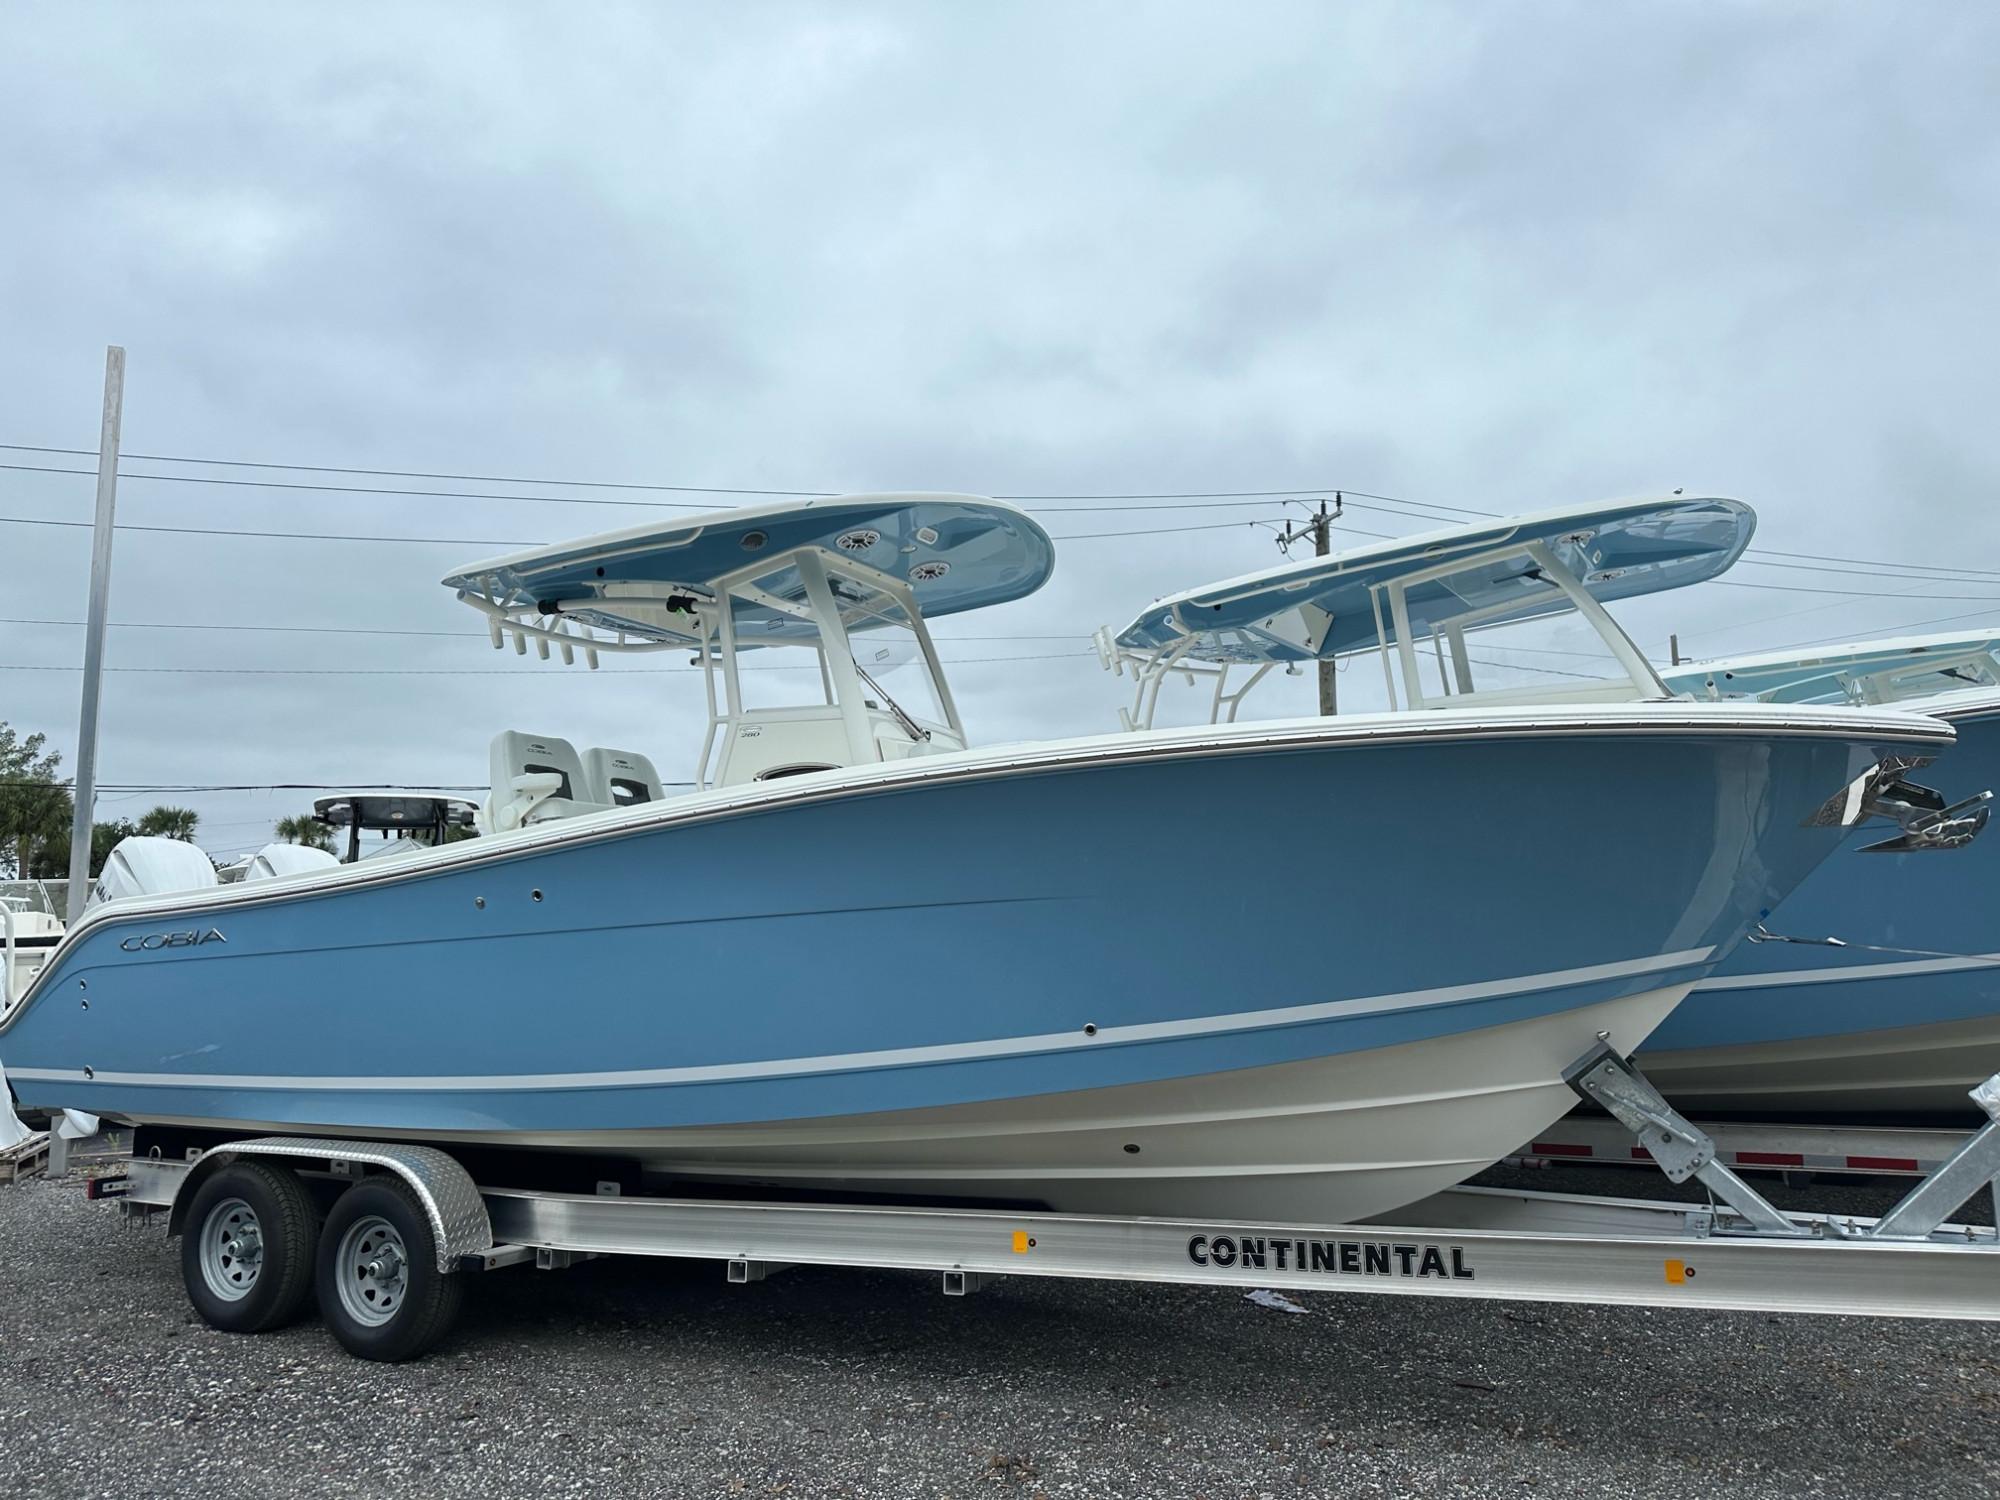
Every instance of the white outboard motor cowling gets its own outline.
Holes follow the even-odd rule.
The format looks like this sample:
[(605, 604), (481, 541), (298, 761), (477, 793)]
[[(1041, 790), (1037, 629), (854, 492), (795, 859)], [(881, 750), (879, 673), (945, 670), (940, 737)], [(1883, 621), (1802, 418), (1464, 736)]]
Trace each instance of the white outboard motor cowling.
[(200, 848), (181, 840), (150, 836), (135, 836), (123, 840), (114, 847), (91, 893), (89, 904), (129, 897), (211, 888), (219, 884), (214, 864)]
[(242, 878), (246, 883), (312, 873), (338, 868), (339, 862), (335, 855), (325, 850), (288, 842), (275, 842), (265, 845), (251, 860)]

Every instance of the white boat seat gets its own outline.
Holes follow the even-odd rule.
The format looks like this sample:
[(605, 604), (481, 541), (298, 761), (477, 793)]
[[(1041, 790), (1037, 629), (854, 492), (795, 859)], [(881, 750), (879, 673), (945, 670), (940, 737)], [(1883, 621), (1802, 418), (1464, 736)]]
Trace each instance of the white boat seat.
[(588, 794), (597, 802), (622, 807), (663, 800), (665, 792), (657, 770), (648, 758), (636, 752), (594, 747), (584, 751), (583, 762)]
[(560, 738), (506, 730), (493, 738), (490, 751), (491, 789), (484, 816), (487, 832), (506, 832), (529, 824), (604, 811), (612, 804), (595, 800), (575, 746)]

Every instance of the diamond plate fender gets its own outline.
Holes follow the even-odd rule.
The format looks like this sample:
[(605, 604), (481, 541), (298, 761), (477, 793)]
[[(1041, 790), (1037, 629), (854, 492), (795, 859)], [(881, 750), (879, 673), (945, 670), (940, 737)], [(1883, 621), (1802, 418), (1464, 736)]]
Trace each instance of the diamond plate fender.
[(458, 1161), (442, 1150), (426, 1146), (314, 1138), (269, 1137), (230, 1142), (207, 1153), (176, 1195), (168, 1232), (179, 1233), (185, 1205), (193, 1200), (192, 1186), (216, 1165), (233, 1158), (248, 1156), (326, 1163), (346, 1163), (394, 1173), (415, 1192), (432, 1226), (440, 1273), (456, 1273), (462, 1255), (478, 1255), (492, 1247), (491, 1225), (485, 1204), (470, 1175)]

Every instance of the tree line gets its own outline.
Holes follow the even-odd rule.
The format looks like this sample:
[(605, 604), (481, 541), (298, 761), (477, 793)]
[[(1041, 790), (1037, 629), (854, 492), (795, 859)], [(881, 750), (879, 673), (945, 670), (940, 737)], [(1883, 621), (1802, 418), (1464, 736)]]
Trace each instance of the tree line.
[[(68, 875), (71, 831), (75, 807), (72, 786), (60, 777), (61, 754), (48, 750), (45, 733), (21, 734), (5, 721), (0, 721), (0, 873), (10, 878), (61, 879)], [(92, 830), (91, 875), (97, 876), (117, 843), (130, 836), (159, 836), (194, 842), (200, 819), (195, 809), (162, 804), (134, 818), (97, 821)], [(272, 831), (276, 840), (329, 848), (332, 831), (307, 813), (277, 820)]]

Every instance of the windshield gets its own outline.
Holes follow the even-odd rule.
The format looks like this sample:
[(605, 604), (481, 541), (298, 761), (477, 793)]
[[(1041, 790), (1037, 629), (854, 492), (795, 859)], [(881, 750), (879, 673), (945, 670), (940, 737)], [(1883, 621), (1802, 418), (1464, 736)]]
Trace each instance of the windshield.
[[(60, 918), (62, 913), (53, 894), (45, 882), (38, 880), (0, 881), (0, 903), (15, 913), (38, 913)], [(59, 888), (67, 882), (57, 882)]]
[(895, 715), (913, 739), (928, 739), (930, 730), (943, 727), (947, 716), (917, 634), (901, 604), (881, 593), (853, 597), (844, 589), (841, 603), (855, 667), (880, 706)]

